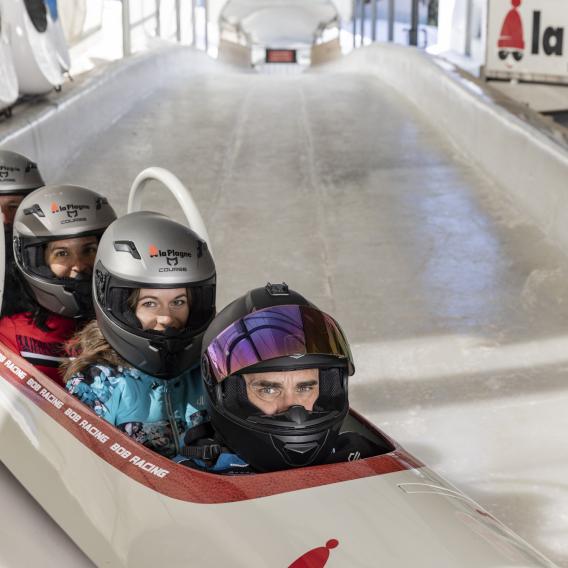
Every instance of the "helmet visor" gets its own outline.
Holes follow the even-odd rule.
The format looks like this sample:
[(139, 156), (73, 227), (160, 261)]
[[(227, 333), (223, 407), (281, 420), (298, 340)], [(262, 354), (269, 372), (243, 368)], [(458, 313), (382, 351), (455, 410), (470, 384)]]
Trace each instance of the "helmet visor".
[[(104, 303), (107, 307), (109, 312), (124, 326), (133, 332), (142, 331), (144, 322), (140, 319), (141, 315), (137, 313), (137, 304), (146, 299), (152, 304), (163, 302), (174, 304), (179, 303), (180, 297), (168, 296), (165, 300), (159, 297), (162, 291), (173, 290), (173, 288), (148, 288), (156, 293), (149, 292), (146, 298), (141, 298), (139, 287), (123, 286), (111, 280)], [(179, 332), (188, 332), (192, 336), (202, 332), (213, 318), (215, 311), (215, 286), (211, 284), (207, 285), (195, 285), (191, 283), (179, 285), (180, 296), (184, 296), (183, 300), (187, 303), (186, 318), (177, 322)], [(175, 321), (178, 310), (174, 306), (168, 313)], [(154, 316), (151, 308), (149, 312), (150, 322)], [(179, 313), (184, 312), (180, 308)]]
[(98, 231), (65, 238), (54, 237), (50, 238), (35, 238), (21, 237), (16, 249), (23, 271), (47, 281), (62, 283), (74, 278), (71, 273), (80, 273), (85, 277), (91, 278), (98, 245), (102, 231)]
[(299, 368), (303, 357), (307, 355), (327, 356), (342, 361), (348, 368), (350, 375), (354, 372), (353, 362), (348, 343), (338, 323), (330, 316), (311, 306), (284, 305), (262, 309), (247, 315), (234, 322), (213, 340), (206, 352), (211, 374), (218, 382), (249, 367), (278, 358), (287, 357), (297, 358)]

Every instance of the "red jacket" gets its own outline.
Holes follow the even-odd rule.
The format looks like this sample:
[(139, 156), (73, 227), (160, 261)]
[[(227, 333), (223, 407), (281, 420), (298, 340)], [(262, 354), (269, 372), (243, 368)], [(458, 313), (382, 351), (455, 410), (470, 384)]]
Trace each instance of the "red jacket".
[(7, 316), (0, 319), (0, 341), (12, 350), (34, 365), (40, 371), (55, 381), (64, 386), (59, 370), (60, 363), (66, 359), (63, 344), (71, 338), (77, 328), (76, 320), (54, 314), (50, 315), (47, 320), (47, 326), (51, 328), (49, 332), (41, 331), (29, 318), (29, 313), (20, 313), (11, 316)]

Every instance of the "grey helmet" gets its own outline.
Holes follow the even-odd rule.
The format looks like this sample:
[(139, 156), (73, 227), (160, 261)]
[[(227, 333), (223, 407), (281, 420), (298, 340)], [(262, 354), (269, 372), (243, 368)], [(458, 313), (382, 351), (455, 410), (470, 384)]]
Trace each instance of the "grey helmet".
[(36, 164), (24, 156), (18, 153), (6, 150), (0, 150), (0, 195), (9, 194), (26, 194), (45, 185)]
[[(95, 311), (100, 330), (111, 346), (130, 364), (148, 374), (165, 379), (173, 378), (199, 362), (202, 336), (215, 314), (215, 298), (216, 272), (214, 262), (206, 243), (195, 232), (159, 213), (147, 212), (135, 212), (120, 218), (109, 227), (101, 239), (95, 262), (93, 291)], [(127, 302), (134, 291), (140, 288), (187, 288), (191, 298), (189, 319), (185, 328), (181, 330), (168, 329), (164, 331), (144, 330)]]
[(62, 239), (95, 236), (99, 238), (111, 222), (116, 219), (116, 214), (105, 197), (91, 190), (73, 185), (54, 185), (43, 187), (26, 196), (19, 206), (14, 220), (13, 233), (14, 255), (17, 267), (22, 274), (35, 300), (44, 308), (54, 313), (67, 317), (82, 318), (89, 317), (92, 312), (91, 289), (91, 274), (76, 278), (57, 277), (46, 264), (45, 251), (49, 242)]

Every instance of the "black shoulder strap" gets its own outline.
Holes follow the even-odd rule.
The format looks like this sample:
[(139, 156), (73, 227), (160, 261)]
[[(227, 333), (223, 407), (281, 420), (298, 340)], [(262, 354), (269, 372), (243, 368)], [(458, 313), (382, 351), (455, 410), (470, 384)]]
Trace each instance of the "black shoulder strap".
[[(207, 443), (197, 446), (186, 446), (180, 449), (180, 454), (188, 458), (206, 460), (214, 460), (218, 458), (222, 451), (222, 446), (217, 443), (212, 443), (208, 444)], [(206, 441), (215, 442), (211, 439), (207, 439), (202, 442), (208, 442)]]
[(186, 433), (184, 437), (184, 445), (189, 446), (196, 443), (200, 440), (204, 438), (214, 438), (215, 434), (214, 430), (210, 423), (211, 422), (204, 422), (189, 429)]
[(184, 446), (180, 450), (180, 454), (187, 458), (206, 460), (215, 460), (222, 453), (222, 446), (215, 439), (215, 433), (213, 428), (209, 422), (205, 422), (189, 429), (186, 433), (184, 439)]

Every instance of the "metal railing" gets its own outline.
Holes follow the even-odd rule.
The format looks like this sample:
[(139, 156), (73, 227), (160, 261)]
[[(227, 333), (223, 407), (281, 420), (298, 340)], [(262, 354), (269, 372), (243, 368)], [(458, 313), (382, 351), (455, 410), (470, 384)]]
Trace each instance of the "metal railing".
[[(366, 9), (367, 0), (352, 0), (352, 24), (353, 48), (357, 48), (357, 37), (360, 37), (360, 45), (364, 45), (365, 35)], [(410, 27), (405, 30), (408, 34), (408, 41), (409, 45), (417, 46), (419, 33), (426, 30), (419, 30), (419, 0), (411, 0)], [(395, 15), (395, 0), (388, 0), (387, 7), (387, 39), (390, 43), (394, 41)], [(371, 39), (374, 43), (377, 40), (378, 0), (370, 0), (371, 10)], [(359, 21), (359, 35), (357, 30), (358, 19)]]
[[(162, 0), (154, 0), (155, 6), (153, 11), (144, 15), (135, 22), (131, 22), (131, 0), (121, 0), (122, 8), (122, 36), (123, 56), (127, 56), (132, 54), (132, 31), (149, 22), (155, 21), (155, 34), (157, 38), (162, 36)], [(174, 6), (175, 14), (175, 35), (176, 41), (181, 43), (182, 39), (182, 0), (175, 0)], [(191, 0), (191, 30), (192, 34), (191, 45), (197, 48), (197, 28), (196, 24), (197, 0)], [(202, 5), (205, 13), (204, 26), (204, 49), (207, 53), (208, 47), (208, 24), (209, 0), (202, 0)]]

